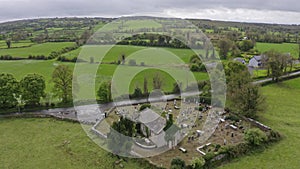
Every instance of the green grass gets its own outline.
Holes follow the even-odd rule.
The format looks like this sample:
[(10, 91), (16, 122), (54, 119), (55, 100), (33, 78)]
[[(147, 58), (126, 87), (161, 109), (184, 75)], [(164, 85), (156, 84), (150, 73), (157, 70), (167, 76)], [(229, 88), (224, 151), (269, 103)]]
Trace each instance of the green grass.
[[(81, 127), (80, 124), (54, 120), (52, 119), (0, 119), (0, 137), (1, 135), (0, 144), (0, 168), (25, 168), (40, 169), (44, 168), (51, 169), (61, 168), (68, 169), (97, 168), (102, 169), (113, 168), (113, 163), (118, 159), (109, 154), (104, 150), (99, 147), (92, 141), (88, 137)], [(126, 162), (121, 163), (128, 169), (142, 168), (137, 163), (130, 160)], [(65, 142), (69, 142), (69, 144), (65, 144)], [(119, 169), (118, 165), (115, 169)]]
[[(12, 42), (11, 44), (11, 48), (15, 48), (28, 47), (32, 45), (34, 45), (34, 43), (28, 40), (22, 40), (24, 41)], [(6, 41), (0, 41), (0, 49), (4, 49), (6, 48), (7, 50), (7, 46)]]
[[(103, 58), (102, 63), (103, 62), (117, 62), (120, 58), (121, 60), (121, 55), (123, 54), (127, 57), (139, 51), (139, 57), (144, 57), (144, 58), (149, 55), (148, 60), (153, 60), (151, 56), (169, 52), (173, 53), (173, 57), (178, 57), (187, 63), (192, 55), (195, 53), (191, 50), (187, 49), (162, 48), (146, 47), (135, 46), (121, 45), (116, 45), (111, 48), (111, 46), (103, 46), (87, 45), (82, 48), (82, 47), (78, 49), (67, 53), (62, 56), (64, 56), (69, 59), (71, 59), (75, 57), (80, 56), (80, 58), (86, 61), (89, 61), (91, 56), (92, 56), (98, 61)], [(144, 52), (140, 52), (144, 50), (146, 49), (146, 51)], [(200, 51), (200, 53), (204, 53), (204, 51)], [(156, 53), (152, 53), (155, 52), (156, 50)], [(104, 59), (103, 57), (105, 55)]]
[(73, 63), (66, 63), (50, 61), (46, 61), (28, 60), (20, 60), (16, 61), (0, 61), (0, 72), (3, 73), (8, 73), (12, 74), (19, 80), (20, 80), (26, 75), (30, 73), (36, 73), (41, 75), (44, 76), (47, 84), (46, 87), (46, 91), (50, 91), (53, 85), (50, 82), (52, 74), (55, 68), (58, 64), (65, 64), (70, 66), (73, 67)]
[[(152, 84), (152, 78), (154, 73), (149, 70), (143, 73), (142, 71), (146, 69), (150, 69), (153, 67), (130, 66), (126, 65), (120, 66), (113, 64), (105, 64), (101, 65), (98, 70), (98, 64), (78, 63), (78, 69), (80, 73), (76, 74), (81, 87), (79, 91), (80, 96), (85, 99), (94, 97), (93, 93), (90, 92), (92, 85), (91, 81), (94, 76), (89, 75), (94, 71), (97, 72), (95, 79), (95, 91), (97, 91), (99, 86), (101, 82), (110, 80), (113, 75), (120, 77), (114, 83), (119, 84), (118, 88), (121, 90), (124, 95), (124, 90), (128, 88), (123, 85), (125, 81), (129, 81), (132, 84), (129, 88), (131, 93), (132, 93), (137, 83), (140, 88), (144, 87), (143, 86), (143, 76), (147, 76), (150, 91)], [(53, 85), (51, 81), (51, 77), (52, 73), (56, 66), (60, 64), (64, 64), (70, 66), (73, 70), (74, 66), (74, 63), (59, 62), (50, 60), (46, 61), (26, 60), (20, 60), (16, 61), (0, 61), (0, 72), (13, 74), (19, 81), (26, 75), (30, 73), (36, 73), (44, 76), (46, 81), (46, 92), (51, 92)], [(161, 76), (164, 81), (163, 90), (166, 92), (171, 92), (173, 87), (174, 79), (184, 83), (188, 80), (191, 84), (193, 76), (192, 75), (186, 76), (186, 72), (182, 69), (175, 69), (173, 68), (169, 72), (175, 74), (177, 78), (172, 78), (166, 75)], [(197, 80), (207, 80), (209, 76), (205, 73), (198, 72), (193, 74)], [(132, 74), (136, 74), (136, 77), (129, 78)], [(162, 70), (168, 71), (168, 68), (162, 68)], [(117, 68), (118, 72), (115, 72)], [(140, 71), (143, 74), (139, 74)]]
[(265, 52), (271, 50), (275, 50), (282, 53), (290, 53), (294, 58), (298, 58), (299, 54), (298, 44), (286, 43), (279, 44), (269, 43), (256, 43), (256, 49), (257, 49), (261, 52)]
[(18, 48), (4, 49), (0, 49), (0, 55), (10, 55), (14, 57), (27, 58), (28, 58), (29, 55), (38, 56), (36, 55), (41, 55), (48, 56), (51, 52), (56, 51), (58, 51), (66, 47), (74, 45), (74, 43), (72, 42), (61, 42), (57, 43), (49, 43), (37, 44), (30, 47)]
[[(122, 23), (121, 22), (123, 21), (117, 20), (116, 22), (116, 20), (112, 22), (107, 25), (103, 26), (103, 30), (113, 30), (117, 29), (118, 30), (122, 29), (123, 31), (126, 30), (133, 30), (131, 29), (137, 30), (143, 28), (161, 28), (162, 25), (159, 23), (153, 20), (146, 19), (144, 20), (128, 20)], [(118, 27), (121, 25), (122, 25), (122, 27)]]
[(239, 168), (248, 169), (260, 168), (267, 169), (281, 168), (286, 169), (298, 169), (300, 165), (299, 156), (300, 158), (300, 115), (299, 111), (300, 107), (300, 95), (297, 94), (300, 93), (300, 78), (291, 80), (278, 84), (274, 84), (269, 86), (263, 87), (263, 92), (266, 96), (267, 105), (265, 113), (259, 113), (259, 121), (271, 127), (275, 130), (280, 132), (283, 136), (283, 140), (276, 144), (271, 146), (267, 149), (260, 153), (256, 153), (239, 159), (234, 160), (233, 162), (219, 168), (226, 169), (241, 169)]

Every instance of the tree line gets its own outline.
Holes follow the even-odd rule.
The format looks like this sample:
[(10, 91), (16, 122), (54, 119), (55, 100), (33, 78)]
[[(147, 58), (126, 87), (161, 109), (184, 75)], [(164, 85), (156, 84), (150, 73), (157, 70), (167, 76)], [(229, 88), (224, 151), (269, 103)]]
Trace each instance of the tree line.
[(68, 66), (62, 65), (58, 65), (52, 73), (52, 77), (51, 81), (55, 84), (52, 90), (53, 93), (45, 93), (46, 85), (45, 79), (42, 75), (36, 74), (28, 74), (19, 81), (11, 74), (5, 73), (0, 74), (0, 109), (4, 110), (8, 109), (17, 108), (20, 110), (26, 107), (30, 107), (41, 106), (41, 102), (43, 99), (46, 100), (46, 105), (50, 106), (52, 97), (50, 98), (52, 95), (58, 99), (62, 103), (69, 103), (72, 99), (72, 83), (73, 79), (72, 70)]

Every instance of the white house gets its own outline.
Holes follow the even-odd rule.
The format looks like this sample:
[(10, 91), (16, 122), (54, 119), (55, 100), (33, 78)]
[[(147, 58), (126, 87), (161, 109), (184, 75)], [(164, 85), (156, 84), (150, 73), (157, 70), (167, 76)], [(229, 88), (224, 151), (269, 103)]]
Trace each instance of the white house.
[(248, 66), (253, 68), (262, 67), (263, 65), (263, 60), (265, 57), (261, 55), (259, 56), (255, 56), (251, 59), (250, 60)]

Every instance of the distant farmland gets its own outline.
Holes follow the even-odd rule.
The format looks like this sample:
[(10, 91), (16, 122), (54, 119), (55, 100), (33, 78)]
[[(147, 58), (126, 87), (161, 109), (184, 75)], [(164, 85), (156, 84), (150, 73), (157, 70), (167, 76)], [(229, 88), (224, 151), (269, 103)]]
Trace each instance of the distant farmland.
[[(2, 49), (4, 48), (0, 49), (0, 56), (3, 55), (10, 55), (13, 57), (28, 58), (29, 55), (31, 55), (35, 56), (40, 55), (49, 56), (50, 53), (56, 51), (58, 51), (66, 47), (69, 47), (74, 45), (74, 43), (72, 42), (50, 42), (48, 43), (36, 44), (29, 47), (19, 48), (14, 48), (6, 49), (8, 48)], [(14, 47), (14, 42), (12, 42), (12, 47)], [(28, 46), (28, 42), (27, 44), (22, 44)], [(3, 47), (3, 42), (2, 45)]]
[(288, 43), (277, 44), (273, 43), (261, 43), (257, 42), (256, 45), (256, 49), (257, 49), (261, 52), (265, 52), (271, 50), (275, 50), (279, 52), (286, 53), (290, 53), (294, 58), (298, 58), (299, 54), (299, 51), (298, 44)]

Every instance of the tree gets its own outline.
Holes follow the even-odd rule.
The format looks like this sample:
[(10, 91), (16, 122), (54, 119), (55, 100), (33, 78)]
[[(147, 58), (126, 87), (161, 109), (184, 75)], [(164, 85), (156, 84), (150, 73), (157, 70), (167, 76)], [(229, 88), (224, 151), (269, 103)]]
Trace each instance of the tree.
[(146, 77), (144, 77), (144, 82), (143, 86), (144, 90), (144, 95), (147, 95), (149, 93), (148, 88), (148, 81)]
[(134, 93), (132, 95), (133, 98), (139, 98), (143, 97), (143, 94), (141, 88), (140, 89), (137, 85), (135, 89), (134, 88)]
[(41, 98), (45, 96), (45, 90), (46, 86), (44, 77), (40, 75), (36, 74), (28, 74), (20, 81), (20, 85), (21, 89), (22, 97), (25, 101), (27, 105), (38, 105), (40, 102)]
[(7, 41), (6, 39), (6, 44), (8, 48), (11, 48), (11, 40), (9, 38)]
[(142, 104), (139, 110), (140, 111), (142, 111), (146, 109), (147, 108), (151, 108), (151, 104), (143, 103), (145, 104)]
[(17, 104), (16, 105), (18, 109), (18, 112), (21, 113), (21, 109), (23, 109), (26, 104), (26, 102), (27, 101), (23, 100), (22, 95), (20, 95), (17, 97), (15, 93), (13, 95), (16, 100), (17, 100)]
[(168, 119), (166, 125), (163, 130), (166, 131), (171, 127), (172, 127), (173, 123), (174, 123), (173, 116), (172, 114), (167, 115), (170, 117)]
[(183, 160), (179, 158), (174, 158), (171, 162), (171, 169), (184, 169), (186, 165), (184, 160)]
[(52, 74), (52, 80), (54, 83), (53, 93), (62, 100), (63, 103), (67, 103), (67, 102), (71, 101), (72, 93), (72, 86), (73, 78), (72, 71), (68, 66), (64, 65), (60, 65), (56, 67)]
[(195, 169), (202, 169), (205, 164), (205, 160), (201, 157), (197, 157), (199, 158), (194, 158), (192, 161), (192, 168)]
[(230, 40), (226, 39), (221, 39), (223, 40), (220, 40), (218, 44), (219, 48), (219, 53), (222, 59), (226, 59), (229, 51), (230, 51), (230, 49), (232, 46), (232, 42)]
[(298, 60), (300, 60), (300, 40), (298, 43)]
[(258, 86), (251, 83), (252, 81), (251, 77), (248, 71), (239, 71), (241, 72), (236, 72), (231, 74), (229, 79), (228, 81), (227, 90), (227, 94), (229, 102), (230, 108), (235, 111), (239, 113), (248, 117), (255, 117), (256, 113), (261, 110), (263, 110), (264, 100), (263, 96), (261, 94)]
[(125, 58), (126, 60), (125, 54), (122, 54), (121, 57), (122, 61), (122, 65), (126, 64), (125, 63)]
[(159, 35), (158, 38), (158, 45), (163, 46), (165, 43), (165, 37), (161, 35)]
[(101, 83), (99, 88), (97, 94), (99, 98), (100, 103), (107, 103), (112, 101), (111, 86), (111, 82), (105, 82)]
[(181, 92), (182, 83), (178, 81), (177, 82), (173, 84), (173, 93), (176, 93), (177, 94)]
[(82, 34), (80, 38), (83, 42), (83, 44), (87, 43), (88, 39), (92, 36), (92, 32), (89, 30), (85, 30)]
[(13, 94), (18, 95), (19, 95), (20, 91), (19, 90), (19, 84), (17, 80), (15, 79), (13, 75), (9, 74), (2, 73), (1, 75), (0, 73), (0, 108), (3, 109), (15, 107), (17, 105), (17, 101)]
[(258, 146), (265, 142), (267, 139), (267, 137), (265, 133), (259, 129), (255, 128), (251, 129), (250, 129), (245, 132), (244, 137), (245, 141), (249, 142), (247, 143), (255, 146)]
[(240, 72), (247, 71), (247, 67), (243, 64), (239, 62), (233, 61), (229, 61), (225, 66), (225, 73), (227, 77), (227, 79), (228, 81), (231, 76), (232, 75), (237, 72)]
[(110, 130), (110, 131), (107, 136), (108, 146), (109, 149), (112, 150), (113, 153), (117, 154), (121, 153), (123, 155), (127, 155), (130, 153), (132, 145), (132, 141), (131, 137), (133, 137), (136, 135), (136, 131), (137, 132), (135, 123), (131, 121), (128, 119), (121, 117), (119, 121), (113, 123), (112, 128), (115, 130)]
[(266, 53), (267, 58), (268, 58), (267, 62), (267, 66), (269, 70), (271, 73), (272, 80), (278, 82), (281, 75), (282, 76), (287, 70), (287, 68), (292, 59), (290, 56), (283, 54), (280, 53), (274, 50), (271, 50)]
[(239, 49), (245, 52), (249, 51), (249, 50), (254, 48), (255, 44), (252, 40), (244, 40), (239, 43), (238, 44)]
[(161, 89), (163, 82), (161, 78), (161, 74), (158, 73), (157, 72), (153, 78), (153, 88), (156, 89)]

